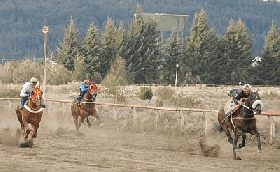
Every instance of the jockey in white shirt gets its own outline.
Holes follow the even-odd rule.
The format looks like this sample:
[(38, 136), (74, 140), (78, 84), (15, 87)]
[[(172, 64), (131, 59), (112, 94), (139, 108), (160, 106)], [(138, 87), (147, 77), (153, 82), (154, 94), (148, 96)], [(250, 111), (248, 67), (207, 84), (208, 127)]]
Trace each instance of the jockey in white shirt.
[[(32, 77), (30, 80), (30, 82), (25, 82), (20, 93), (20, 98), (21, 96), (20, 103), (20, 109), (23, 109), (23, 107), (27, 100), (29, 96), (33, 89), (34, 88), (36, 88), (40, 86), (39, 83), (35, 77)], [(45, 107), (45, 103), (44, 105), (43, 100), (41, 100), (41, 105), (44, 109)]]

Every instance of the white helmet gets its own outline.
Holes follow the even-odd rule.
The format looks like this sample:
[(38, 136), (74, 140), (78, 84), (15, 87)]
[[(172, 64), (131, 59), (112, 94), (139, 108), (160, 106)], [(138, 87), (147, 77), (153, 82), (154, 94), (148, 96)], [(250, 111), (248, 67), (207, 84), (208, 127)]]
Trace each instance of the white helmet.
[(243, 88), (249, 90), (251, 90), (252, 86), (248, 84), (244, 84)]
[(38, 84), (37, 83), (37, 79), (34, 77), (33, 76), (30, 80), (30, 84), (31, 83), (34, 85)]

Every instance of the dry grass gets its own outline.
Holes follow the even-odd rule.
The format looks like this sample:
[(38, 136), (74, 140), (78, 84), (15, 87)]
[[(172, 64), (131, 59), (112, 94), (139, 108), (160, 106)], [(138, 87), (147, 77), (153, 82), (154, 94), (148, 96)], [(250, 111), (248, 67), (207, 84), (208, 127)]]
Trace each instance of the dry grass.
[[(216, 144), (221, 140), (227, 141), (225, 135), (215, 132), (215, 126), (217, 122), (217, 113), (208, 113), (210, 121), (206, 139), (205, 135), (205, 115), (201, 112), (184, 112), (185, 122), (181, 129), (181, 117), (179, 112), (149, 110), (141, 108), (135, 110), (135, 112), (130, 108), (115, 108), (108, 106), (98, 106), (98, 111), (104, 121), (105, 127), (112, 128), (126, 132), (141, 133), (149, 133), (166, 136), (170, 138), (177, 138), (183, 143), (170, 146), (166, 145), (166, 149), (170, 149), (174, 150), (179, 149), (194, 153), (193, 150), (200, 149), (203, 156), (218, 156), (219, 148)], [(161, 102), (163, 107), (184, 107), (206, 109), (219, 109), (228, 99), (227, 93), (234, 87), (170, 87), (150, 86), (153, 96), (151, 100), (141, 100), (139, 96), (140, 94), (141, 86), (124, 86), (117, 89), (126, 101), (120, 104), (156, 106)], [(60, 103), (47, 101), (47, 107), (43, 120), (44, 125), (60, 128), (59, 132), (64, 131), (63, 128), (68, 128), (68, 123), (73, 123), (70, 108), (70, 104), (66, 103)], [(74, 97), (78, 95), (79, 82), (73, 82), (63, 85), (47, 85), (45, 95), (47, 99), (62, 100), (67, 100), (71, 101)], [(264, 111), (280, 111), (279, 101), (280, 89), (277, 87), (265, 88), (261, 86), (258, 90), (263, 100), (265, 108)], [(270, 124), (266, 116), (257, 116), (257, 125), (262, 135), (262, 141), (264, 145), (270, 145)], [(116, 103), (116, 96), (107, 92), (108, 89), (98, 85), (99, 89), (99, 93), (97, 99), (98, 102), (111, 103)], [(11, 101), (8, 108), (3, 102), (0, 106), (2, 110), (0, 116), (0, 120), (10, 113), (13, 114), (13, 107), (18, 101)], [(5, 85), (1, 84), (2, 90), (0, 90), (0, 95), (9, 92), (19, 92), (22, 86), (11, 84)], [(276, 146), (280, 144), (279, 128), (280, 124), (280, 117), (273, 117), (276, 124), (276, 137), (273, 144)], [(248, 136), (248, 144), (255, 144), (255, 138)], [(219, 139), (213, 139), (212, 142), (207, 142), (208, 137), (217, 138), (218, 135)], [(92, 118), (93, 126), (99, 124)], [(183, 145), (195, 145), (191, 148)], [(44, 123), (47, 119), (52, 122), (48, 123)], [(206, 140), (203, 143), (198, 141), (202, 139)], [(136, 121), (134, 115), (137, 111), (137, 116)], [(177, 99), (181, 103), (175, 103)], [(116, 113), (118, 118), (114, 120)], [(188, 139), (188, 144), (182, 144), (187, 141)], [(190, 101), (195, 102), (190, 105)]]

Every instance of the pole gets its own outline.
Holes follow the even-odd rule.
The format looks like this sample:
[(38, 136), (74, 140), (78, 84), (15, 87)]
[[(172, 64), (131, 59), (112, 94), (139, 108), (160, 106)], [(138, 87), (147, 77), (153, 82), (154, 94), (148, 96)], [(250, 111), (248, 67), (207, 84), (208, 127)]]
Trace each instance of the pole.
[(178, 72), (179, 64), (176, 64), (176, 68), (175, 81), (175, 88), (177, 86), (178, 78)]
[[(48, 26), (43, 26), (42, 31), (44, 34), (44, 58), (43, 65), (44, 69), (43, 84), (43, 92), (45, 93), (46, 87), (46, 72), (47, 74), (46, 69), (47, 71), (46, 67), (46, 63), (47, 49), (47, 34), (49, 30)], [(46, 94), (43, 94), (43, 99), (44, 97), (44, 95)]]

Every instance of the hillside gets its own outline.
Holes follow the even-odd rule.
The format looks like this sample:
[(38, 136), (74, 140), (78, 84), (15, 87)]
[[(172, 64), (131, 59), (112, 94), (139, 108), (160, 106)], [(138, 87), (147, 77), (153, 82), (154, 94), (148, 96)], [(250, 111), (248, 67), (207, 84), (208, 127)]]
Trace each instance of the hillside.
[(41, 30), (44, 25), (48, 25), (50, 29), (48, 40), (48, 49), (49, 55), (51, 52), (55, 53), (56, 49), (64, 34), (65, 28), (69, 23), (71, 16), (73, 18), (82, 38), (85, 34), (90, 24), (93, 22), (97, 25), (100, 31), (104, 30), (105, 24), (108, 17), (114, 19), (117, 26), (121, 20), (123, 21), (128, 31), (130, 21), (132, 20), (135, 12), (137, 3), (141, 4), (143, 12), (150, 13), (155, 13), (159, 12), (173, 14), (183, 14), (189, 16), (185, 25), (184, 35), (188, 35), (195, 13), (203, 9), (207, 11), (210, 25), (214, 28), (217, 33), (222, 35), (225, 31), (230, 19), (236, 20), (240, 18), (244, 21), (248, 28), (248, 32), (253, 35), (254, 41), (253, 52), (256, 56), (261, 52), (263, 43), (264, 37), (272, 21), (275, 21), (277, 25), (280, 25), (279, 3), (267, 2), (263, 2), (259, 0), (240, 0), (236, 1), (224, 0), (196, 0), (198, 1), (188, 0), (183, 1), (179, 0), (166, 1), (166, 0), (109, 0), (95, 1), (87, 0), (79, 1), (75, 0), (69, 1), (57, 1), (31, 0), (27, 1), (7, 0), (0, 1), (0, 57), (2, 61), (17, 60), (24, 58), (33, 58), (37, 59), (42, 57), (43, 47), (43, 35)]

